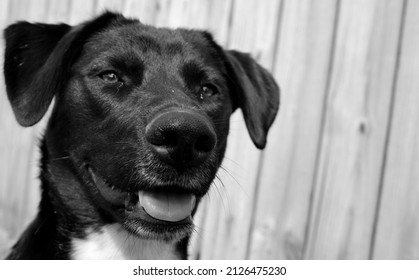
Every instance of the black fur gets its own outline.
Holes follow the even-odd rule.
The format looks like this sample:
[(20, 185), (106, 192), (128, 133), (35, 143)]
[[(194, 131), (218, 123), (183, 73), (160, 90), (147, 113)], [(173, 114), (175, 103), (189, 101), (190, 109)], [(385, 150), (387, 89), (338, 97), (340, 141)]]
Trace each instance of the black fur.
[[(138, 20), (128, 19), (118, 14), (108, 12), (98, 17), (74, 27), (63, 24), (56, 25), (21, 22), (9, 26), (5, 31), (6, 47), (4, 69), (7, 93), (17, 120), (22, 126), (32, 126), (42, 118), (55, 96), (55, 105), (41, 147), (42, 155), (41, 170), (42, 196), (38, 215), (15, 245), (8, 259), (71, 259), (71, 239), (84, 238), (87, 229), (99, 231), (103, 225), (118, 223), (139, 238), (146, 238), (176, 241), (179, 256), (186, 258), (190, 227), (186, 224), (152, 223), (132, 218), (121, 206), (116, 207), (101, 195), (94, 176), (102, 178), (105, 186), (113, 186), (128, 196), (139, 191), (171, 191), (194, 194), (199, 199), (206, 194), (223, 159), (229, 127), (229, 117), (236, 108), (241, 108), (252, 140), (258, 148), (265, 148), (267, 134), (277, 112), (279, 103), (279, 90), (271, 75), (247, 55), (236, 51), (226, 51), (216, 44), (209, 33), (182, 29), (160, 29), (141, 24)], [(159, 133), (150, 136), (150, 128), (158, 118), (167, 118), (169, 123), (171, 115), (178, 120), (186, 118), (181, 129), (182, 150), (174, 152), (166, 136), (162, 153)], [(196, 151), (188, 145), (191, 136), (185, 133), (199, 134)], [(178, 124), (171, 124), (156, 128), (170, 130)], [(200, 129), (189, 123), (197, 123)]]

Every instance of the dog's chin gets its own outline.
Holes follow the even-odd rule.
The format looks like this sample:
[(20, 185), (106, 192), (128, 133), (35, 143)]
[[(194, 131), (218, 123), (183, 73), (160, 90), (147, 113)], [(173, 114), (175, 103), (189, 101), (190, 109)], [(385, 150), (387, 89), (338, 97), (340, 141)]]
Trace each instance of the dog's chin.
[(192, 212), (196, 206), (197, 196), (178, 187), (168, 185), (166, 189), (159, 187), (159, 191), (138, 190), (140, 191), (122, 191), (118, 188), (109, 184), (97, 173), (89, 167), (88, 170), (94, 184), (92, 194), (94, 200), (105, 210), (110, 217), (121, 224), (128, 232), (141, 238), (148, 239), (170, 241), (180, 240), (185, 237), (191, 234), (193, 229)]

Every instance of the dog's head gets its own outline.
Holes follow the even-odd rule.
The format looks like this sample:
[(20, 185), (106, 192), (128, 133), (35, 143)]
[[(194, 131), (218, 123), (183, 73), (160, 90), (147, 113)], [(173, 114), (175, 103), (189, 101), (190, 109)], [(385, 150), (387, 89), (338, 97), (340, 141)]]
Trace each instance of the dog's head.
[[(42, 118), (55, 96), (55, 104), (45, 137), (48, 175), (60, 193), (65, 193), (65, 203), (74, 208), (82, 201), (94, 206), (95, 211), (86, 211), (85, 215), (100, 215), (104, 221), (121, 223), (128, 231), (143, 237), (169, 240), (181, 238), (190, 232), (191, 215), (200, 199), (208, 190), (223, 159), (229, 127), (229, 117), (236, 108), (242, 109), (250, 136), (258, 148), (264, 148), (268, 131), (277, 112), (279, 101), (279, 90), (271, 75), (246, 54), (224, 50), (216, 44), (209, 33), (182, 29), (176, 30), (152, 27), (114, 13), (106, 13), (95, 19), (77, 26), (19, 23), (10, 26), (5, 30), (6, 50), (4, 70), (8, 96), (18, 122), (24, 126), (32, 126)], [(59, 181), (69, 173), (73, 183), (61, 187)]]

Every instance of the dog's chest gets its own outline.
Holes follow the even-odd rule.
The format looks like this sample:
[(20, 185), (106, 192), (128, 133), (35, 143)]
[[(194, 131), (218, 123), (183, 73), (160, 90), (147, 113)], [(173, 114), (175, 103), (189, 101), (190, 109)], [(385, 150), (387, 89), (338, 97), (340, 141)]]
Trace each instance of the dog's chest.
[(175, 244), (158, 241), (141, 239), (128, 233), (120, 226), (116, 224), (104, 226), (100, 231), (90, 231), (84, 239), (72, 239), (72, 259), (80, 260), (93, 259), (97, 260), (108, 259), (118, 260), (129, 259), (150, 259), (154, 260), (163, 259), (180, 259), (176, 251)]

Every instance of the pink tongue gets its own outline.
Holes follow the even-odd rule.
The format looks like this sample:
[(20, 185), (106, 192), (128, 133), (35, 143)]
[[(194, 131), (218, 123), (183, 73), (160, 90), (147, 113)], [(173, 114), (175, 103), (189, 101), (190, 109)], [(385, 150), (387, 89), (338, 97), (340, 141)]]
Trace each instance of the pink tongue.
[(140, 204), (149, 215), (156, 219), (173, 222), (179, 221), (184, 219), (190, 216), (193, 209), (195, 205), (195, 196), (191, 194), (163, 193), (140, 191), (139, 194), (139, 200)]

